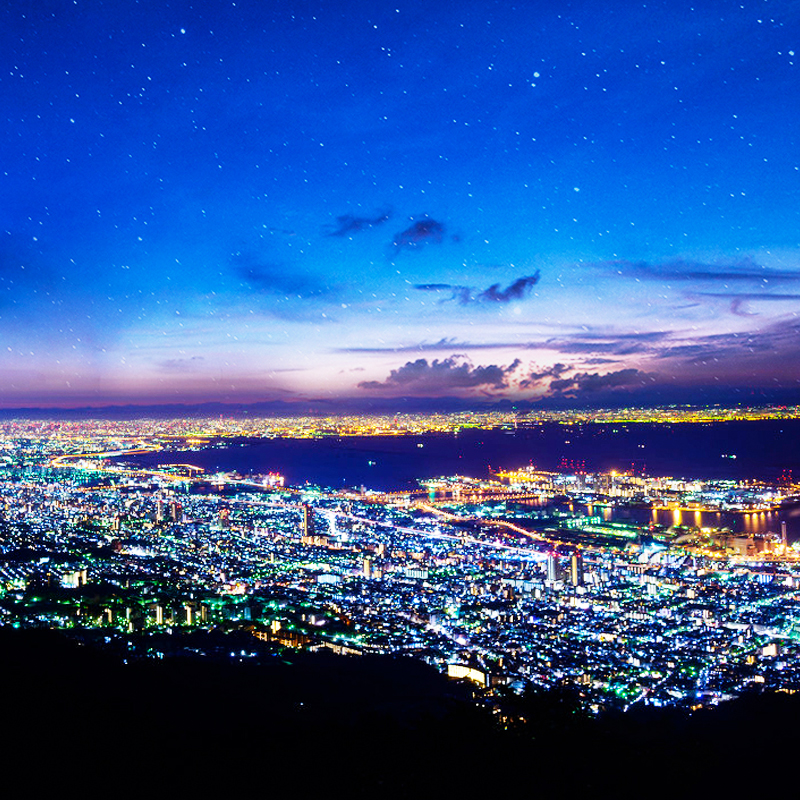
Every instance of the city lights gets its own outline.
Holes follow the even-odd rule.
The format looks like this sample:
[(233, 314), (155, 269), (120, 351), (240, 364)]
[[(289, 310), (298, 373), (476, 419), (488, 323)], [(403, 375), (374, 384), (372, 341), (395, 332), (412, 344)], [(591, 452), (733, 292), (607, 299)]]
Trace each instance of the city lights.
[[(753, 684), (788, 691), (800, 690), (800, 550), (787, 539), (784, 511), (797, 505), (800, 486), (789, 481), (689, 479), (622, 472), (557, 471), (510, 465), (483, 478), (454, 475), (420, 481), (416, 488), (390, 491), (289, 484), (275, 470), (262, 475), (210, 474), (192, 461), (217, 444), (240, 436), (304, 437), (433, 434), (469, 425), (497, 431), (512, 421), (503, 415), (433, 415), (407, 418), (247, 419), (44, 422), (20, 420), (3, 424), (1, 481), (3, 533), (0, 566), (0, 622), (17, 626), (54, 628), (81, 639), (103, 635), (142, 657), (163, 657), (165, 632), (176, 648), (184, 635), (197, 630), (248, 631), (254, 647), (233, 657), (255, 658), (258, 648), (413, 655), (448, 675), (470, 679), (488, 703), (497, 688), (574, 686), (590, 711), (644, 704), (698, 707), (736, 697)], [(715, 411), (629, 413), (624, 420), (696, 421), (720, 413)], [(177, 453), (181, 461), (142, 467), (134, 455)], [(731, 517), (742, 521), (743, 530), (733, 531), (720, 523)], [(797, 416), (797, 409), (776, 409), (771, 414)]]

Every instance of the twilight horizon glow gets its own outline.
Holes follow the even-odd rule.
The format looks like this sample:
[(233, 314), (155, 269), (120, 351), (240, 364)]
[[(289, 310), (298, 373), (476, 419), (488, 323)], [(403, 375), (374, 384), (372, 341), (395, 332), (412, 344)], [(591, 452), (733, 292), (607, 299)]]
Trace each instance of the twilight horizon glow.
[(0, 407), (270, 401), (366, 403), (396, 397), (537, 401), (583, 404), (770, 400), (800, 398), (800, 157), (798, 153), (800, 6), (790, 2), (651, 2), (612, 7), (583, 2), (342, 3), (298, 2), (115, 3), (10, 1), (0, 11), (0, 83), (6, 120), (1, 137)]

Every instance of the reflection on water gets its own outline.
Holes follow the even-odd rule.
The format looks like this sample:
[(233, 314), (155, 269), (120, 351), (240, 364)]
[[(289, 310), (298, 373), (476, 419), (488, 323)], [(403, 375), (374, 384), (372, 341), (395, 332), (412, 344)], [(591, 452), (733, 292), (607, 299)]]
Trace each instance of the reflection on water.
[[(779, 535), (782, 521), (787, 523), (787, 539), (791, 543), (800, 539), (800, 504), (782, 508), (776, 511), (732, 512), (706, 511), (691, 509), (667, 508), (652, 509), (645, 506), (629, 506), (613, 507), (612, 506), (573, 502), (554, 504), (557, 510), (574, 514), (600, 518), (603, 522), (617, 522), (646, 527), (652, 524), (668, 528), (681, 525), (693, 528), (704, 528), (727, 529), (735, 534), (750, 535), (773, 533)], [(549, 504), (534, 500), (516, 501), (520, 505), (545, 509)]]
[(743, 513), (678, 509), (668, 508), (651, 509), (644, 507), (612, 507), (572, 503), (571, 507), (578, 513), (599, 516), (606, 522), (627, 522), (644, 526), (652, 523), (667, 527), (682, 525), (700, 528), (728, 528), (733, 532), (747, 535), (771, 533), (780, 534), (782, 520), (787, 523), (787, 536), (790, 542), (800, 538), (800, 507), (789, 507), (776, 511), (758, 511)]

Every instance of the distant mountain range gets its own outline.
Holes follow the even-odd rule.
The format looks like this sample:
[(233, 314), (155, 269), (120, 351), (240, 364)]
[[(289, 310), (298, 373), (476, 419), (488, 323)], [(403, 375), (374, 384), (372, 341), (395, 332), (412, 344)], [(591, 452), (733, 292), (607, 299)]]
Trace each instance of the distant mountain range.
[(177, 417), (202, 418), (218, 416), (306, 416), (363, 413), (367, 414), (483, 412), (516, 412), (522, 415), (538, 410), (559, 410), (600, 408), (611, 409), (630, 407), (653, 408), (676, 405), (701, 407), (715, 404), (726, 407), (800, 404), (800, 390), (779, 389), (771, 390), (761, 389), (733, 390), (729, 387), (717, 389), (662, 389), (633, 393), (617, 391), (598, 391), (589, 402), (582, 398), (580, 403), (568, 397), (544, 398), (533, 400), (488, 399), (480, 401), (474, 398), (442, 397), (313, 398), (295, 401), (269, 400), (252, 403), (206, 402), (198, 403), (134, 404), (70, 407), (25, 407), (0, 409), (0, 419), (28, 418), (33, 419), (96, 419), (173, 418)]

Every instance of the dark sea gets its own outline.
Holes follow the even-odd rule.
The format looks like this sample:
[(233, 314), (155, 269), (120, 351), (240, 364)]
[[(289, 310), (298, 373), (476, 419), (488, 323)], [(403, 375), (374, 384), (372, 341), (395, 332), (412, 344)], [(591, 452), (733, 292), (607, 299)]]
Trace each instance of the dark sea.
[(193, 452), (168, 451), (125, 458), (144, 465), (190, 462), (211, 471), (236, 471), (242, 474), (282, 473), (291, 485), (310, 483), (332, 488), (359, 487), (382, 490), (412, 488), (418, 479), (458, 474), (477, 478), (488, 477), (491, 471), (534, 465), (542, 469), (582, 469), (590, 472), (633, 469), (650, 475), (695, 478), (760, 478), (774, 481), (789, 470), (800, 477), (800, 420), (667, 425), (635, 424), (601, 424), (569, 425), (551, 423), (515, 430), (464, 430), (456, 434), (433, 433), (416, 435), (306, 439), (234, 439)]

